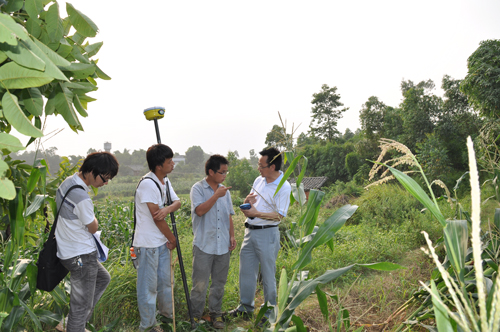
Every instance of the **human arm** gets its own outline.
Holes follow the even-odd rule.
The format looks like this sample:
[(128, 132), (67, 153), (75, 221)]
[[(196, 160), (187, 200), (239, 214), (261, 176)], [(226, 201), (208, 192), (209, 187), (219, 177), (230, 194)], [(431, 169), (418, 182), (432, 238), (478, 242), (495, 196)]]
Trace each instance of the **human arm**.
[[(158, 228), (167, 239), (170, 242), (166, 244), (168, 248), (171, 249), (175, 248), (176, 244), (176, 239), (174, 235), (167, 224), (164, 219), (161, 219), (155, 218), (155, 214), (160, 210), (158, 205), (153, 203), (148, 202), (147, 205), (150, 212), (153, 218), (153, 220)], [(175, 201), (178, 202), (180, 207), (180, 201)], [(169, 206), (169, 207), (173, 205), (175, 202), (174, 203)]]
[(241, 210), (246, 217), (249, 218), (254, 218), (256, 217), (262, 219), (274, 221), (280, 221), (283, 217), (282, 215), (275, 211), (271, 212), (261, 212), (256, 209), (251, 202), (251, 208), (246, 210)]
[(230, 227), (229, 226), (230, 243), (229, 250), (232, 251), (236, 248), (236, 243), (237, 245), (234, 234), (234, 229), (233, 222), (231, 214), (229, 217)]
[(96, 218), (94, 216), (94, 220), (91, 223), (86, 225), (89, 232), (93, 234), (95, 234), (97, 232), (98, 228), (98, 222)]
[(206, 201), (198, 205), (195, 209), (195, 211), (196, 215), (200, 216), (200, 217), (207, 213), (214, 206), (218, 199), (225, 196), (228, 190), (232, 188), (232, 187), (219, 186), (212, 196)]
[(169, 214), (174, 212), (178, 210), (181, 206), (181, 204), (180, 200), (175, 200), (171, 205), (163, 207), (162, 209), (157, 208), (159, 209), (153, 215), (153, 219), (156, 221), (164, 220)]

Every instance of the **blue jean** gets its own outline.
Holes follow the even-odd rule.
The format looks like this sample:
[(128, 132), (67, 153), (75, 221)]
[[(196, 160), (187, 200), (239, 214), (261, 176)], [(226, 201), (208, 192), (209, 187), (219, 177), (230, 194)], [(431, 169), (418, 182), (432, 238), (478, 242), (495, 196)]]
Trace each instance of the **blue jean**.
[(97, 260), (96, 252), (91, 253), (78, 256), (65, 260), (61, 260), (61, 263), (69, 270), (71, 286), (70, 295), (70, 306), (66, 331), (69, 332), (84, 332), (86, 323), (91, 318), (95, 305), (101, 297), (109, 283), (111, 278), (107, 271)]
[(226, 284), (230, 260), (230, 251), (222, 255), (208, 254), (200, 250), (197, 246), (193, 245), (193, 264), (192, 279), (193, 287), (191, 291), (191, 300), (193, 316), (196, 318), (201, 318), (205, 306), (207, 289), (209, 284), (209, 279), (211, 278), (210, 292), (209, 293), (208, 307), (210, 315), (217, 317), (223, 315), (221, 310), (225, 284)]
[(240, 252), (239, 287), (240, 285), (240, 302), (239, 311), (253, 312), (255, 304), (254, 299), (256, 290), (259, 267), (261, 271), (263, 283), (264, 301), (270, 303), (270, 305), (276, 305), (277, 291), (275, 273), (276, 275), (276, 261), (280, 247), (280, 236), (278, 226), (272, 228), (251, 230), (246, 228), (244, 238)]
[(172, 304), (172, 287), (170, 277), (170, 251), (165, 244), (156, 248), (135, 248), (139, 265), (137, 269), (137, 298), (141, 320), (139, 330), (143, 331), (157, 325), (156, 316), (156, 303), (158, 300), (158, 308), (161, 315), (171, 318), (173, 313)]

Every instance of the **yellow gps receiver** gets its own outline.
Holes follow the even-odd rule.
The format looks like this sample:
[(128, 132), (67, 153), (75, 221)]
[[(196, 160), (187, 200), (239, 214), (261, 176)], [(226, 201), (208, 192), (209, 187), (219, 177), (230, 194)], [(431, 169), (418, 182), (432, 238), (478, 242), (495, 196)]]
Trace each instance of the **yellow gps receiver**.
[(165, 108), (163, 107), (154, 106), (156, 107), (151, 107), (144, 110), (144, 114), (147, 120), (154, 120), (163, 118), (165, 113)]

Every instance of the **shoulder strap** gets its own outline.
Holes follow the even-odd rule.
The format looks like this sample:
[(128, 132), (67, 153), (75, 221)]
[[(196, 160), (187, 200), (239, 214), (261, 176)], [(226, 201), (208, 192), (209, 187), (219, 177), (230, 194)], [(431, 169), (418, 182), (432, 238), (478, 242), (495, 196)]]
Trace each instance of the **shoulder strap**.
[(74, 189), (79, 188), (83, 190), (85, 189), (80, 185), (74, 185), (70, 187), (64, 196), (61, 202), (61, 204), (58, 210), (57, 211), (56, 216), (49, 235), (49, 238), (54, 235), (57, 224), (59, 214), (65, 200), (69, 193)]
[(137, 190), (141, 182), (146, 179), (149, 179), (153, 181), (157, 187), (163, 200), (163, 194), (161, 189), (159, 185), (153, 178), (144, 176), (146, 177), (141, 178), (136, 188), (136, 190), (134, 194), (134, 227), (132, 235), (131, 244), (130, 246), (133, 247), (133, 243), (135, 234), (136, 225), (137, 221), (136, 220), (136, 196)]

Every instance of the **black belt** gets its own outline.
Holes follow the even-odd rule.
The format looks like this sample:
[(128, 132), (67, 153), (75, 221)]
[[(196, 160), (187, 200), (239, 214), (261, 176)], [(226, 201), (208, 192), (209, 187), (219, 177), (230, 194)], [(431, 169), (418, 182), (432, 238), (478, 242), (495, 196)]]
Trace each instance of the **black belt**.
[(279, 226), (277, 225), (266, 225), (262, 226), (254, 225), (250, 225), (249, 223), (245, 222), (245, 227), (251, 229), (265, 229), (275, 227)]

